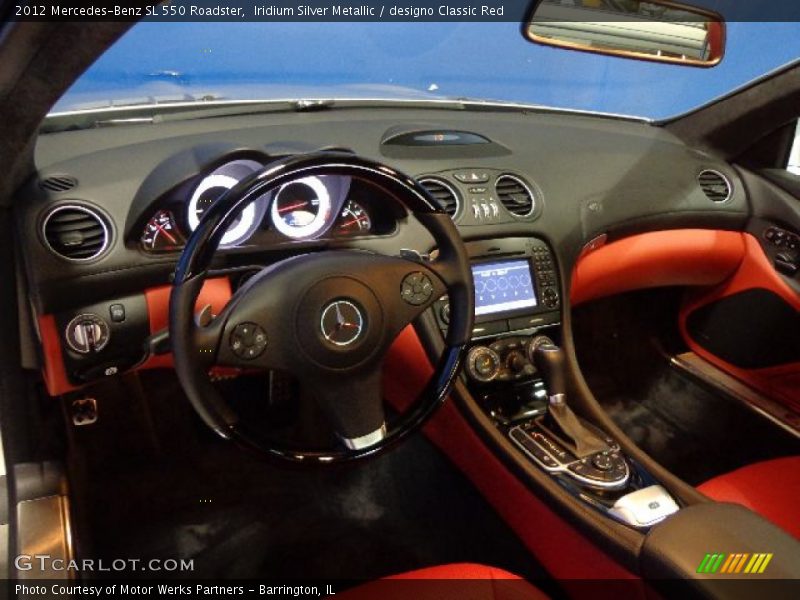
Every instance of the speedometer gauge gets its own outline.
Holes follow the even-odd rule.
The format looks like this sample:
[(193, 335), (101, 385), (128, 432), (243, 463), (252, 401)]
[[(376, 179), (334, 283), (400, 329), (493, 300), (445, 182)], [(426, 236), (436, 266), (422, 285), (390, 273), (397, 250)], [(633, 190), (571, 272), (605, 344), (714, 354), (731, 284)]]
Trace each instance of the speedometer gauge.
[(320, 178), (312, 176), (296, 180), (286, 184), (279, 188), (275, 195), (271, 210), (271, 220), (277, 230), (288, 237), (296, 239), (305, 239), (312, 238), (321, 233), (330, 222), (332, 207), (332, 200), (327, 187)]
[[(263, 164), (250, 160), (237, 160), (224, 164), (202, 179), (193, 192), (187, 208), (187, 221), (192, 232), (196, 229), (205, 211), (212, 206), (215, 201), (236, 184), (253, 172), (262, 168)], [(243, 208), (224, 234), (220, 243), (223, 246), (234, 246), (248, 239), (253, 233), (263, 217), (265, 210), (266, 198), (258, 198)]]

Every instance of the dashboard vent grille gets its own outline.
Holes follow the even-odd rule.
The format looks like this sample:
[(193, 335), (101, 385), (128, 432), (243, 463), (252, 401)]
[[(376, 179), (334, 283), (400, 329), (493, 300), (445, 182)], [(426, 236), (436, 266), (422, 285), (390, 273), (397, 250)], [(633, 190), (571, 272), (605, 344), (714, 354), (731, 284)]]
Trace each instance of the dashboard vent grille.
[(59, 193), (68, 191), (76, 187), (78, 183), (77, 179), (68, 175), (61, 175), (57, 176), (50, 176), (41, 181), (39, 185), (43, 189), (50, 192)]
[(511, 175), (506, 174), (498, 177), (495, 183), (495, 189), (499, 200), (508, 211), (517, 216), (522, 217), (528, 216), (533, 212), (535, 205), (534, 195), (528, 186), (518, 178)]
[(721, 203), (725, 202), (731, 198), (732, 188), (727, 178), (718, 171), (710, 170), (704, 170), (698, 176), (698, 181), (701, 188), (707, 197), (712, 201), (717, 203)]
[(453, 218), (456, 216), (459, 210), (459, 197), (456, 191), (449, 185), (438, 179), (427, 178), (419, 180), (420, 185), (430, 194), (439, 206), (449, 215)]
[(105, 251), (109, 243), (109, 230), (103, 218), (96, 212), (83, 206), (73, 205), (65, 205), (53, 209), (44, 220), (43, 229), (44, 238), (49, 248), (56, 254), (63, 258), (73, 261), (86, 261), (94, 259)]

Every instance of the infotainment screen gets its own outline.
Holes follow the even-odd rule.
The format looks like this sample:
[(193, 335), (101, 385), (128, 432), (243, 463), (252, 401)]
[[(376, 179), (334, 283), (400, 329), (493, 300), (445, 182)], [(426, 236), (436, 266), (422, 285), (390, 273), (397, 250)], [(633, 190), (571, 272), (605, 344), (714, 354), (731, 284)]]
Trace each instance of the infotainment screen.
[(495, 262), (473, 264), (472, 268), (475, 290), (475, 315), (479, 316), (536, 307), (537, 299), (531, 275), (529, 264), (527, 260), (510, 260)]

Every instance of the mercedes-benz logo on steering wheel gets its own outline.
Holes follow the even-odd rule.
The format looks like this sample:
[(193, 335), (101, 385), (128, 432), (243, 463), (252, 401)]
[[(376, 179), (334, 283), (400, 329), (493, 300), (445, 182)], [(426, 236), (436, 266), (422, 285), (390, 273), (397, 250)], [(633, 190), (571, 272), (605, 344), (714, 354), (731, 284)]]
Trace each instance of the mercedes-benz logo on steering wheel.
[(364, 319), (361, 311), (353, 302), (341, 299), (332, 302), (323, 309), (320, 322), (321, 333), (328, 342), (340, 347), (347, 346), (355, 342), (360, 336), (364, 327)]

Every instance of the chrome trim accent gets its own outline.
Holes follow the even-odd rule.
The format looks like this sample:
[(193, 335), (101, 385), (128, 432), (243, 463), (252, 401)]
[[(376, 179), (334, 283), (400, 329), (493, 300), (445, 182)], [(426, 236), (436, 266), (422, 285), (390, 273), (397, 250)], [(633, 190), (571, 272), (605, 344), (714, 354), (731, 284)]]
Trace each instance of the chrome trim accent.
[[(480, 383), (489, 383), (495, 379), (499, 373), (500, 366), (502, 365), (502, 360), (498, 353), (488, 346), (476, 345), (471, 348), (468, 353), (465, 360), (465, 365), (468, 375)], [(482, 376), (477, 370), (475, 366), (476, 356), (482, 353), (488, 353), (495, 361), (497, 369), (490, 377)]]
[[(73, 558), (73, 546), (71, 522), (67, 497), (63, 495), (53, 495), (19, 502), (16, 509), (17, 515), (18, 555), (50, 555), (48, 564), (52, 565), (54, 560), (61, 559), (65, 565)], [(41, 567), (39, 561), (31, 561), (31, 570), (15, 570), (16, 577), (20, 579), (56, 579), (73, 578), (72, 572), (57, 571)]]
[[(504, 173), (496, 177), (494, 184), (494, 191), (497, 196), (497, 200), (512, 217), (520, 219), (524, 219), (529, 217), (536, 211), (538, 204), (538, 200), (536, 195), (528, 184), (519, 177), (509, 173)], [(531, 207), (529, 211), (523, 215), (519, 215), (512, 212), (504, 205), (497, 190), (498, 182), (504, 178), (508, 178), (513, 180), (523, 186), (528, 193), (531, 199)]]
[[(320, 330), (323, 336), (329, 343), (342, 347), (348, 346), (356, 341), (362, 334), (364, 327), (364, 316), (359, 308), (352, 302), (343, 299), (339, 299), (328, 304), (323, 310), (320, 317)], [(343, 341), (337, 341), (334, 336), (346, 323), (343, 319), (341, 312), (340, 306), (348, 306), (354, 311), (357, 318), (357, 323), (350, 324), (355, 327), (355, 331), (351, 337)], [(325, 322), (326, 316), (331, 309), (336, 310), (337, 314), (336, 328), (332, 331), (326, 331)]]
[(734, 191), (734, 186), (730, 178), (723, 173), (716, 169), (712, 169), (704, 169), (699, 172), (697, 176), (698, 185), (700, 185), (699, 181), (701, 176), (705, 173), (711, 173), (717, 175), (724, 180), (728, 188), (728, 194), (724, 200), (713, 200), (709, 198), (709, 200), (716, 204), (724, 204), (732, 199)]
[[(91, 425), (97, 422), (98, 418), (97, 400), (92, 397), (84, 397), (72, 401), (70, 406), (71, 410), (71, 419), (74, 426), (84, 426)], [(90, 409), (93, 416), (86, 419), (85, 420), (80, 418), (82, 415), (79, 409), (82, 405), (87, 405)]]
[(110, 326), (107, 321), (100, 316), (94, 313), (82, 313), (70, 320), (64, 331), (64, 338), (70, 349), (79, 354), (87, 354), (91, 353), (91, 350), (83, 350), (76, 347), (72, 344), (70, 337), (70, 332), (78, 325), (80, 320), (90, 318), (96, 318), (105, 323), (106, 329), (106, 339), (100, 344), (95, 345), (94, 351), (98, 352), (105, 348), (111, 337), (111, 333)]
[[(100, 212), (79, 204), (61, 204), (50, 210), (42, 221), (41, 230), (42, 240), (51, 253), (63, 260), (71, 262), (80, 263), (88, 262), (94, 260), (102, 255), (107, 250), (110, 245), (111, 239), (111, 231), (105, 220)], [(104, 241), (99, 251), (90, 257), (82, 258), (74, 258), (68, 257), (55, 250), (48, 241), (46, 233), (47, 225), (52, 217), (57, 213), (65, 210), (77, 210), (85, 213), (96, 219), (100, 224), (102, 228)]]
[(341, 437), (342, 441), (348, 449), (357, 450), (368, 448), (376, 444), (385, 438), (387, 432), (386, 425), (384, 422), (380, 428), (372, 432), (356, 438)]
[(490, 339), (500, 339), (510, 337), (534, 335), (540, 331), (554, 327), (561, 326), (561, 321), (556, 321), (558, 322), (549, 323), (526, 328), (483, 335), (479, 335), (471, 337), (471, 341), (476, 341)]
[(70, 110), (47, 113), (46, 118), (122, 112), (142, 112), (158, 108), (170, 109), (175, 108), (223, 108), (229, 106), (248, 106), (266, 104), (295, 104), (301, 107), (309, 105), (320, 105), (332, 102), (337, 103), (392, 103), (400, 105), (407, 104), (453, 105), (503, 108), (540, 111), (546, 113), (585, 115), (618, 119), (644, 123), (657, 123), (651, 118), (620, 113), (597, 111), (586, 109), (573, 109), (505, 101), (474, 99), (442, 98), (376, 98), (342, 97), (340, 98), (283, 98), (255, 100), (194, 101), (186, 102), (152, 103), (133, 106), (118, 105), (99, 108)]
[[(417, 180), (417, 183), (427, 191), (424, 187), (424, 182), (432, 182), (441, 185), (450, 191), (456, 201), (456, 211), (450, 216), (453, 221), (460, 217), (463, 205), (461, 197), (457, 189), (443, 178), (427, 176)], [(444, 207), (439, 207), (443, 209), (444, 211)]]
[(582, 249), (582, 255), (584, 255), (594, 251), (600, 248), (605, 245), (608, 239), (608, 233), (601, 233), (593, 238), (584, 245)]
[[(615, 489), (623, 487), (628, 483), (631, 473), (627, 460), (622, 456), (626, 471), (624, 477), (617, 481), (612, 482), (598, 481), (590, 478), (584, 477), (574, 472), (569, 470), (569, 466), (581, 461), (581, 459), (577, 459), (568, 463), (561, 463), (549, 452), (539, 444), (518, 425), (509, 430), (508, 434), (511, 441), (542, 469), (546, 472), (555, 475), (566, 475), (582, 483), (595, 487), (607, 489)], [(528, 437), (550, 456), (558, 466), (554, 467), (548, 466), (543, 463), (511, 435), (514, 430), (518, 430)], [(621, 450), (616, 443), (612, 448), (612, 450), (621, 454)]]
[(749, 409), (770, 421), (795, 438), (800, 439), (800, 415), (780, 403), (768, 398), (758, 391), (748, 386), (691, 351), (683, 353), (669, 358), (671, 366), (730, 397)]

